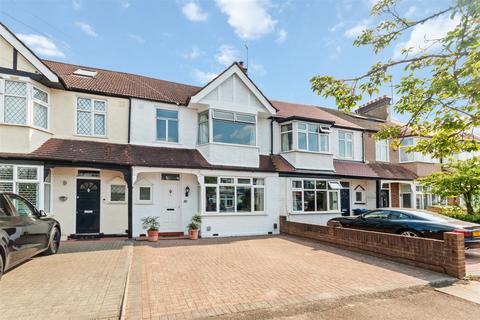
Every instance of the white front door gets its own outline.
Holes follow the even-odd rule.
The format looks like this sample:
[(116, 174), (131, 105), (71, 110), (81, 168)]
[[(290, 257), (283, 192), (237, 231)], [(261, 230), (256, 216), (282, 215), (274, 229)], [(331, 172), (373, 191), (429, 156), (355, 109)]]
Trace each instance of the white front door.
[(161, 210), (160, 215), (161, 216), (160, 223), (160, 232), (179, 232), (184, 230), (181, 224), (180, 196), (180, 181), (161, 181), (161, 185), (160, 190), (161, 193), (160, 198), (160, 206)]

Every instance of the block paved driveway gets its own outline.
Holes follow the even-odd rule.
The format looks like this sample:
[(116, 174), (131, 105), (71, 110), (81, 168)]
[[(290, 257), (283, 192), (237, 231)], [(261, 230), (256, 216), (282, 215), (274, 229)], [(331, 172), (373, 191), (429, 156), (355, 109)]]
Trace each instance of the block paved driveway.
[(188, 240), (166, 240), (153, 244), (145, 242), (132, 242), (120, 240), (70, 242), (62, 243), (61, 252), (55, 256), (37, 257), (7, 273), (0, 282), (0, 319), (118, 319), (124, 306), (123, 315), (125, 319), (186, 319), (214, 316), (231, 316), (239, 312), (294, 305), (339, 298), (348, 303), (347, 296), (361, 295), (417, 286), (450, 278), (440, 274), (379, 259), (324, 245), (317, 242), (285, 236)]
[(135, 243), (135, 250), (128, 288), (126, 315), (127, 319), (148, 319), (152, 318), (185, 319), (213, 316), (226, 316), (231, 313), (303, 303), (326, 299), (333, 299), (423, 285), (432, 282), (450, 279), (444, 275), (392, 262), (323, 245), (317, 242), (286, 236), (271, 236), (273, 237), (247, 238), (203, 239), (196, 242), (185, 240), (168, 240), (152, 244), (144, 242)]

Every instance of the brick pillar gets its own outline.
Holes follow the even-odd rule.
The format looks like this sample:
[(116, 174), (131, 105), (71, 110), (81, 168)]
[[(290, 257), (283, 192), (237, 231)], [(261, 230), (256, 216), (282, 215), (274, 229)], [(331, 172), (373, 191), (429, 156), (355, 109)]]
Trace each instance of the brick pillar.
[(465, 256), (464, 235), (460, 233), (448, 232), (444, 234), (444, 249), (445, 263), (444, 268), (446, 273), (452, 276), (460, 279), (465, 277), (466, 273), (465, 260)]
[(399, 190), (399, 183), (392, 183), (390, 184), (391, 200), (391, 206), (394, 207), (400, 207)]

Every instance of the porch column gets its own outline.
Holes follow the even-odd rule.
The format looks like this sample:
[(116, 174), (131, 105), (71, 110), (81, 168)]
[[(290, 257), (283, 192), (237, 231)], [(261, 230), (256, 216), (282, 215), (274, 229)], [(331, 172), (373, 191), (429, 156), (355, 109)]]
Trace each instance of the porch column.
[(127, 185), (127, 198), (128, 204), (127, 202), (128, 210), (127, 208), (128, 214), (127, 212), (128, 218), (128, 238), (131, 239), (133, 235), (133, 195), (132, 168), (130, 168), (123, 171), (124, 179)]
[(380, 196), (381, 184), (381, 180), (376, 180), (376, 208), (380, 208)]

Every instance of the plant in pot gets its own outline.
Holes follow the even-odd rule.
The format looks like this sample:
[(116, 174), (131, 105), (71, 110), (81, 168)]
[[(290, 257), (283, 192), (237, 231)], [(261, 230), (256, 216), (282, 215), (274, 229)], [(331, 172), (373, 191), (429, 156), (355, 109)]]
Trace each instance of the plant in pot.
[(192, 218), (190, 224), (188, 225), (189, 231), (189, 238), (192, 240), (197, 240), (199, 235), (199, 231), (201, 224), (202, 219), (200, 215), (199, 214), (195, 214)]
[(143, 229), (147, 230), (148, 236), (148, 241), (154, 242), (158, 241), (158, 232), (160, 224), (159, 223), (159, 217), (157, 216), (149, 216), (141, 219)]

